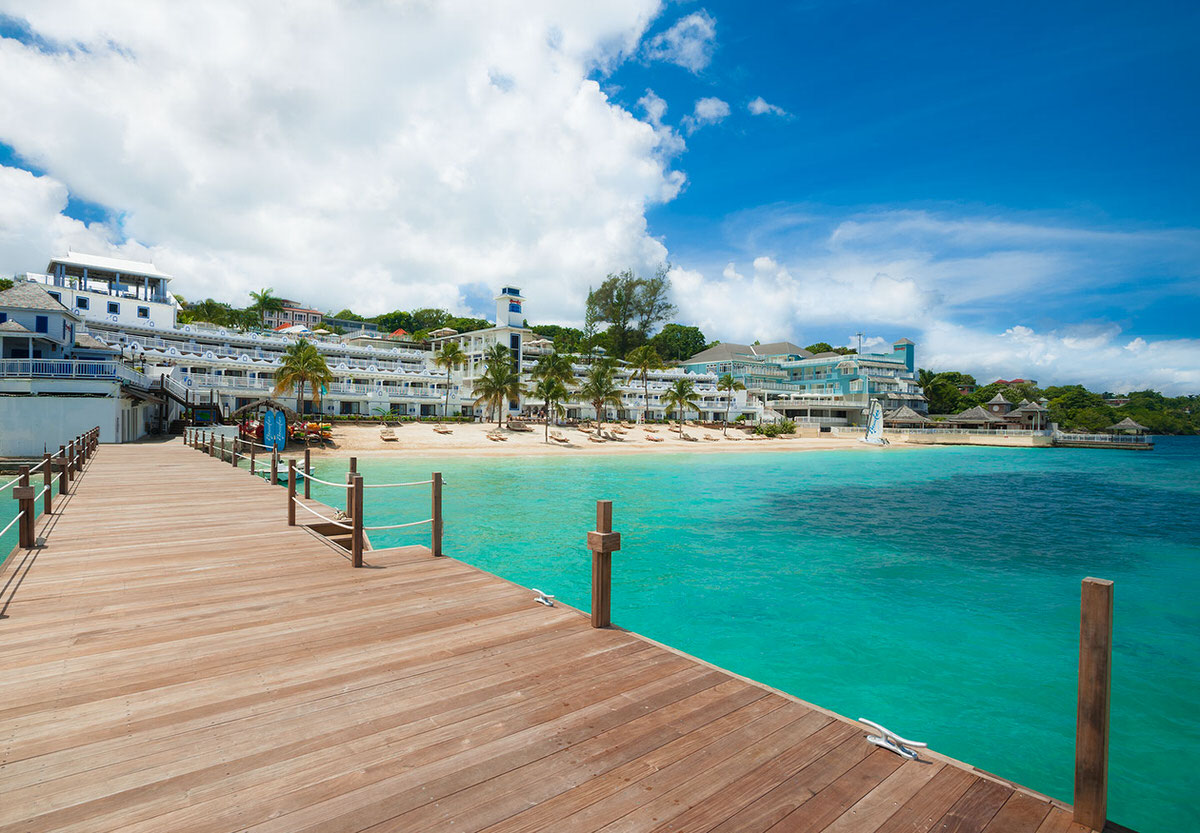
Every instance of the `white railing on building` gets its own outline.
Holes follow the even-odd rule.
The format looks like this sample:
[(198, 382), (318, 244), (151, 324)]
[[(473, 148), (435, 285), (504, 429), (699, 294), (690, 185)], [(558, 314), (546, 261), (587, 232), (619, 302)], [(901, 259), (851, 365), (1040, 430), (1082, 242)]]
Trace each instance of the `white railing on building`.
[(44, 359), (7, 359), (0, 361), (0, 376), (8, 378), (47, 378), (115, 381), (141, 388), (149, 388), (149, 380), (145, 375), (119, 362), (113, 361), (52, 360)]
[(1052, 435), (1056, 441), (1098, 443), (1141, 444), (1152, 444), (1153, 440), (1150, 436), (1129, 434), (1124, 435), (1118, 434), (1088, 434), (1057, 432)]

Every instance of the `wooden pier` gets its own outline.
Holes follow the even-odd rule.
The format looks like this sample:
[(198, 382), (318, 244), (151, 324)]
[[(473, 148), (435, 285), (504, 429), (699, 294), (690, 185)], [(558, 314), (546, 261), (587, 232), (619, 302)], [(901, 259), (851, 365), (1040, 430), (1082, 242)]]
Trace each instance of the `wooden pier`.
[(364, 569), (352, 569), (347, 551), (287, 520), (287, 492), (175, 442), (100, 447), (35, 532), (47, 546), (14, 551), (0, 575), (0, 831), (105, 831), (588, 831), (981, 831), (987, 833), (1078, 831), (1069, 808), (930, 752), (914, 763), (868, 743), (859, 725), (618, 629), (596, 629), (576, 610), (534, 604), (532, 592), (421, 547), (367, 551)]

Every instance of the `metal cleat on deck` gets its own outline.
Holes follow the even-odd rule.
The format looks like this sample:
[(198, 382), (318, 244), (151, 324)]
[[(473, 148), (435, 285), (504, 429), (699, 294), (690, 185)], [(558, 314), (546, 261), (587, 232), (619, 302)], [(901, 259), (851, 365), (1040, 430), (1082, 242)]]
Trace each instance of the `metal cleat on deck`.
[(533, 599), (537, 603), (542, 604), (548, 607), (554, 607), (554, 601), (555, 596), (546, 594), (542, 591), (532, 587), (534, 593), (538, 595)]
[(917, 760), (919, 755), (915, 748), (927, 748), (927, 744), (902, 738), (879, 724), (861, 717), (857, 721), (880, 733), (876, 735), (868, 734), (866, 738), (868, 742), (880, 747), (891, 751), (909, 760)]

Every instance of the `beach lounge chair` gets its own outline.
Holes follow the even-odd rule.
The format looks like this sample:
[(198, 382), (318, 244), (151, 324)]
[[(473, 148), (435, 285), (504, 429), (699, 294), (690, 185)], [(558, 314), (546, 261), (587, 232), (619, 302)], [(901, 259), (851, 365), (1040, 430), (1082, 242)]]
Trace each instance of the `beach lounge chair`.
[(393, 428), (389, 426), (383, 425), (380, 429), (380, 438), (384, 441), (393, 442), (397, 440), (395, 432)]
[(648, 433), (657, 433), (659, 429), (643, 426), (643, 430), (647, 432)]
[(607, 441), (601, 437), (589, 434), (588, 438), (590, 442), (599, 443), (603, 443)]
[(655, 436), (647, 436), (646, 439), (647, 441), (659, 443), (664, 442), (663, 438)]
[(727, 435), (726, 434), (725, 439), (731, 441), (740, 441), (742, 438), (734, 436)]
[(453, 430), (440, 425), (435, 425), (433, 429), (435, 433), (441, 434), (448, 435), (453, 433)]
[(550, 433), (550, 439), (561, 444), (567, 444), (571, 441), (560, 432), (556, 431)]
[(718, 438), (711, 435), (706, 434), (703, 438), (704, 441), (715, 442), (719, 441)]

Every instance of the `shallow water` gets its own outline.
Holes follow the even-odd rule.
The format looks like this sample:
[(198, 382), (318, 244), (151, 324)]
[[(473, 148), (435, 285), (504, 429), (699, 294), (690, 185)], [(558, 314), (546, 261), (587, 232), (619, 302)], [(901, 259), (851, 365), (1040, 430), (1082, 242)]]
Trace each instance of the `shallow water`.
[[(599, 498), (611, 499), (624, 549), (613, 557), (613, 619), (626, 627), (850, 717), (868, 717), (947, 754), (1069, 802), (1072, 796), (1080, 580), (1089, 574), (1116, 581), (1109, 817), (1146, 833), (1200, 829), (1195, 797), (1200, 741), (1200, 499), (1200, 438), (1163, 438), (1154, 452), (1060, 449), (931, 448), (791, 453), (636, 455), (395, 461), (373, 458), (358, 461), (368, 483), (419, 479), (435, 468), (445, 472), (446, 553), (587, 610), (591, 565), (584, 543)], [(395, 523), (429, 517), (428, 488), (366, 491), (368, 524)], [(376, 546), (428, 542), (427, 528), (371, 534)], [(341, 481), (345, 461), (321, 460), (316, 476)], [(345, 493), (317, 485), (312, 495), (339, 506)]]
[[(667, 455), (392, 462), (375, 458), (358, 461), (368, 483), (420, 478), (435, 466), (446, 474), (446, 553), (587, 610), (591, 567), (584, 543), (598, 497), (614, 500), (614, 528), (622, 533), (623, 550), (614, 557), (613, 619), (621, 625), (851, 717), (866, 716), (943, 752), (1066, 801), (1072, 798), (1080, 580), (1091, 575), (1115, 580), (1115, 643), (1110, 774), (1110, 818), (1145, 832), (1200, 829), (1194, 798), (1200, 741), (1200, 498), (1200, 438), (1164, 438), (1153, 452), (1063, 449), (936, 448), (792, 453)], [(394, 523), (428, 517), (428, 490), (366, 490), (368, 523)], [(428, 541), (423, 529), (372, 535), (375, 546)], [(325, 461), (316, 476), (340, 480), (345, 463)]]

